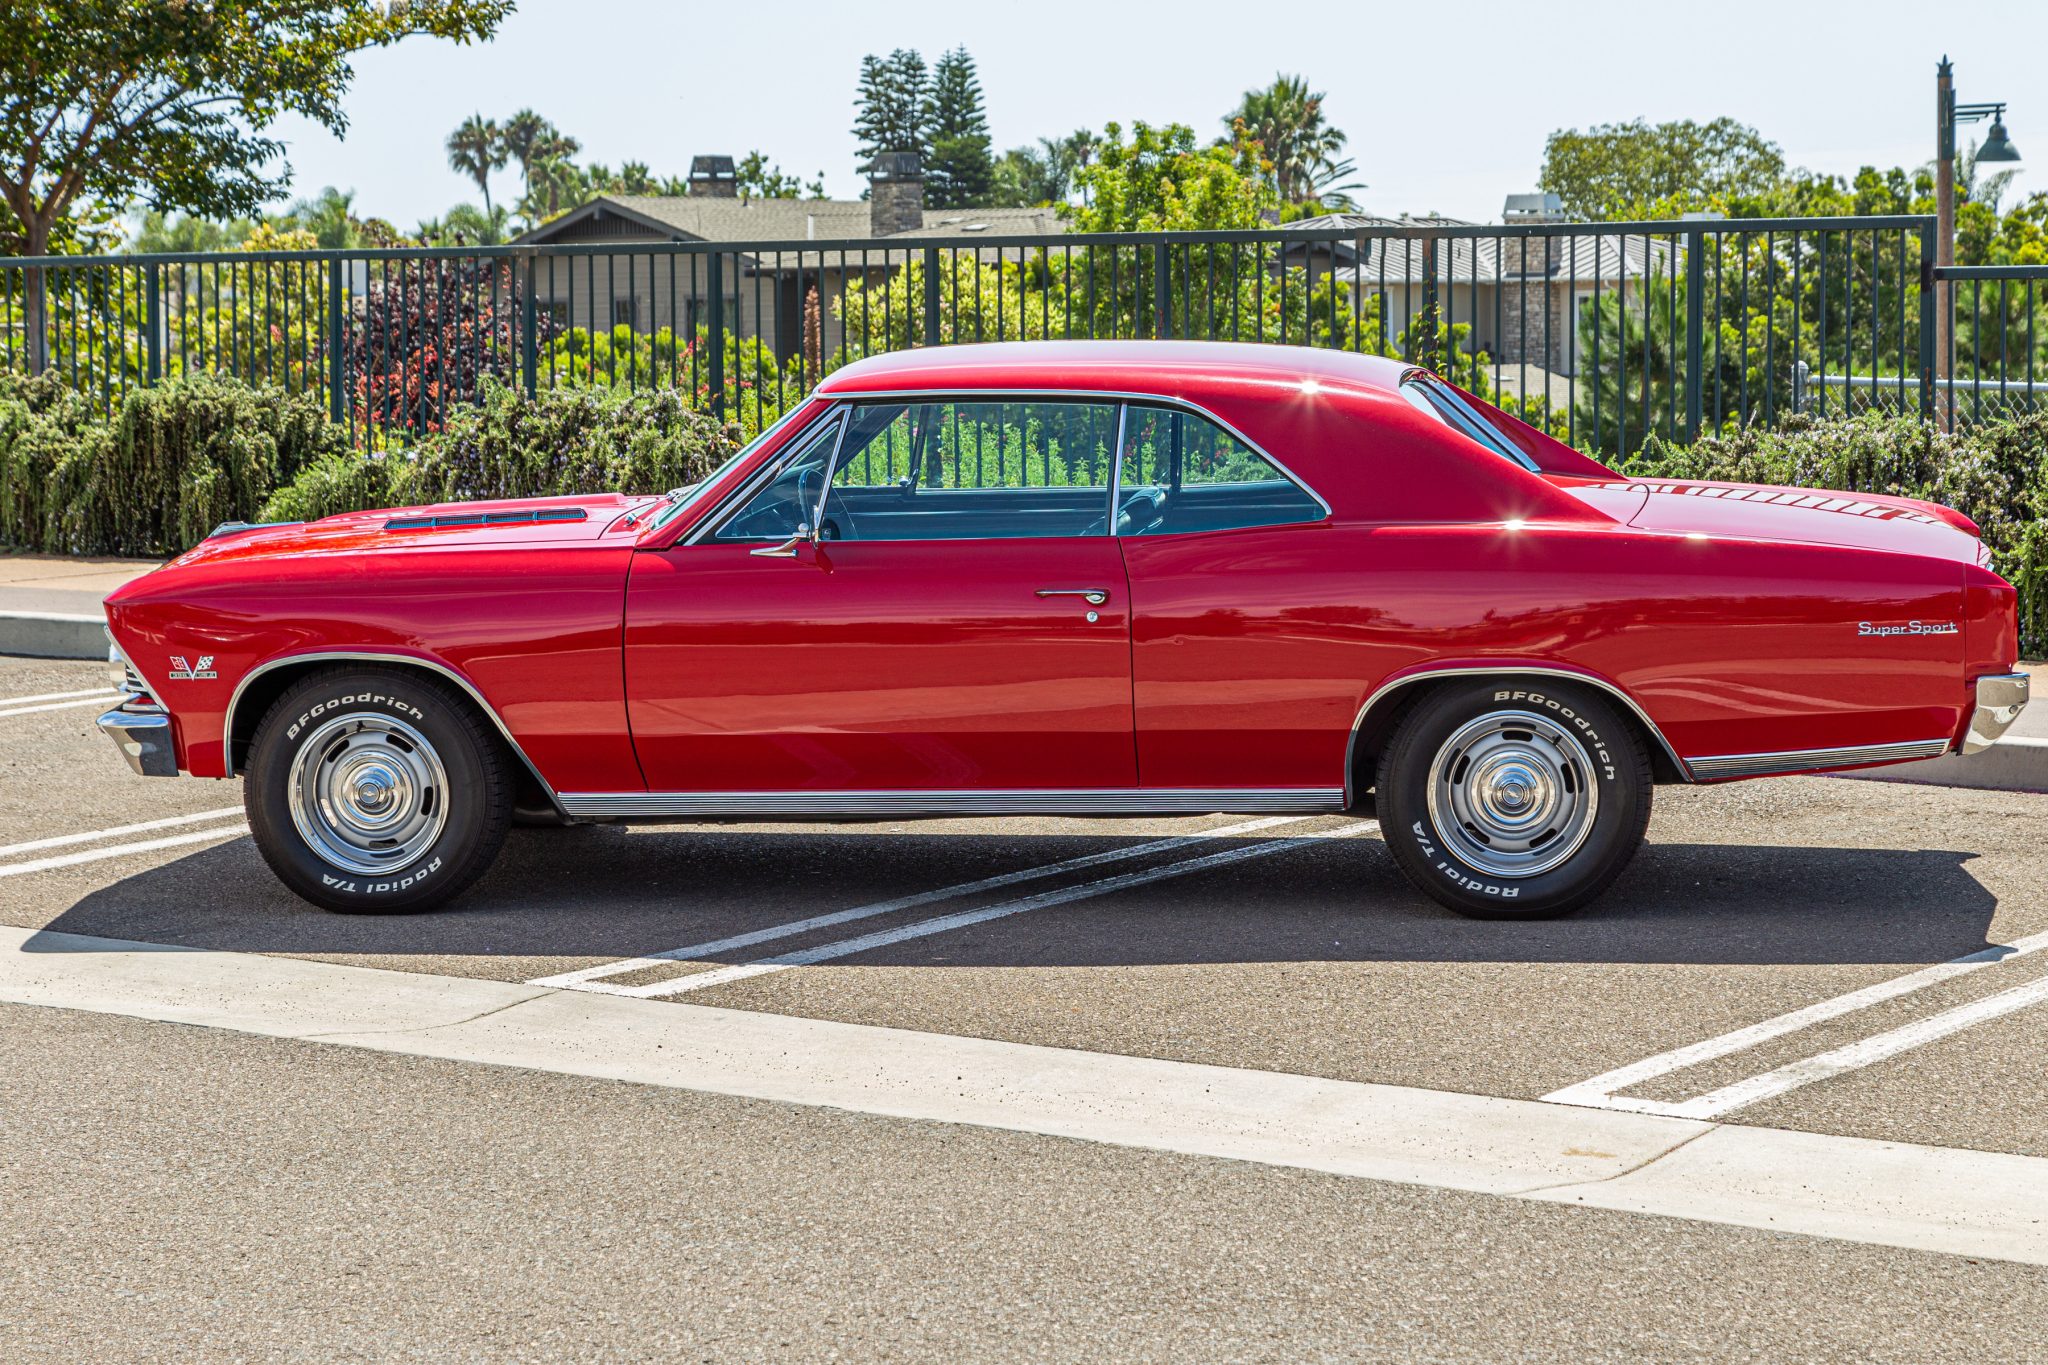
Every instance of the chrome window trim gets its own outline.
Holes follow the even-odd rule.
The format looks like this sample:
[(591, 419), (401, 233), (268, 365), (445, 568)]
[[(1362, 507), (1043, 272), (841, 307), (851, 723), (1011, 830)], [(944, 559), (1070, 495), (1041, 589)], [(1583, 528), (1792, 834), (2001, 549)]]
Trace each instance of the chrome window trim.
[(1092, 788), (1058, 789), (563, 793), (558, 801), (569, 816), (681, 820), (695, 817), (762, 818), (783, 816), (856, 817), (1039, 814), (1133, 814), (1282, 813), (1325, 814), (1342, 812), (1344, 792), (1339, 788)]
[(1463, 430), (1460, 425), (1446, 420), (1444, 425), (1528, 472), (1542, 473), (1540, 466), (1465, 401), (1464, 397), (1440, 377), (1422, 367), (1413, 367), (1403, 373), (1398, 382), (1397, 388), (1405, 389), (1419, 376), (1440, 386), (1440, 397), (1452, 406), (1463, 424), (1478, 428), (1474, 430)]
[(1933, 739), (1857, 746), (1710, 756), (1692, 759), (1692, 768), (1702, 781), (1735, 777), (1792, 774), (1852, 766), (1883, 764), (1942, 756), (1951, 749), (1951, 741), (1947, 736)]
[[(752, 440), (746, 444), (703, 481), (707, 485), (725, 472), (728, 465), (737, 462), (750, 448), (764, 443), (786, 426), (791, 424), (818, 396), (814, 390), (792, 406)], [(649, 531), (659, 531), (683, 513), (694, 500), (695, 495), (669, 506), (649, 527)]]
[(416, 656), (364, 651), (316, 651), (272, 659), (250, 670), (236, 685), (224, 716), (221, 731), (224, 777), (235, 777), (232, 737), (237, 710), (247, 688), (260, 676), (288, 665), (331, 662), (360, 662), (417, 666), (433, 672), (458, 686), (489, 718), (512, 751), (529, 770), (551, 803), (564, 814), (568, 814), (561, 799), (523, 749), (497, 712), (470, 681), (445, 664)]
[[(698, 523), (676, 545), (694, 545), (716, 535), (748, 502), (780, 473), (814, 430), (822, 431), (825, 423), (838, 423), (831, 459), (836, 460), (849, 409), (848, 405), (836, 403), (817, 419), (815, 426), (806, 426), (786, 442), (784, 448), (760, 467), (737, 489)], [(825, 487), (829, 488), (829, 472)]]
[[(1219, 415), (1191, 400), (1174, 395), (1155, 392), (1104, 389), (1056, 388), (949, 388), (931, 390), (879, 391), (858, 390), (836, 391), (819, 395), (835, 402), (848, 401), (891, 400), (909, 402), (966, 398), (1017, 400), (1036, 398), (1109, 402), (1127, 405), (1134, 403), (1180, 409), (1212, 422), (1271, 464), (1316, 502), (1327, 520), (1335, 511), (1319, 492), (1273, 454)], [(1117, 459), (1120, 465), (1122, 429), (1120, 425)], [(1312, 525), (1316, 522), (1289, 523), (1293, 525)]]
[(1560, 668), (1514, 664), (1504, 661), (1501, 665), (1443, 668), (1408, 674), (1377, 686), (1360, 708), (1351, 727), (1345, 751), (1344, 789), (1347, 809), (1360, 793), (1354, 787), (1356, 748), (1363, 723), (1376, 704), (1394, 690), (1427, 680), (1455, 677), (1510, 677), (1525, 676), (1552, 677), (1593, 687), (1625, 704), (1657, 741), (1683, 778), (1689, 783), (1697, 780), (1686, 760), (1682, 759), (1654, 720), (1634, 699), (1615, 684), (1592, 676)]

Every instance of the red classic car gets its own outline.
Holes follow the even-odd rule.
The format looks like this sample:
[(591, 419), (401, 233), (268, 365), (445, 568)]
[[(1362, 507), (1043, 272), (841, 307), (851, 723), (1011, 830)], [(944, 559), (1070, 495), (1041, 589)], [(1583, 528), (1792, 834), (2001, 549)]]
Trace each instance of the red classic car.
[(409, 910), (445, 902), (483, 874), (516, 816), (562, 820), (1376, 811), (1397, 862), (1419, 888), (1454, 910), (1492, 917), (1558, 914), (1613, 883), (1642, 841), (1655, 785), (1873, 766), (1988, 745), (2025, 704), (2012, 587), (1995, 574), (1967, 517), (1911, 499), (1623, 477), (1423, 370), (1385, 359), (1265, 345), (1108, 342), (965, 346), (894, 354), (848, 366), (703, 483), (658, 497), (593, 496), (416, 507), (274, 526), (233, 525), (109, 598), (107, 615), (130, 698), (101, 721), (140, 774), (243, 778), (257, 845), (293, 891), (333, 910)]

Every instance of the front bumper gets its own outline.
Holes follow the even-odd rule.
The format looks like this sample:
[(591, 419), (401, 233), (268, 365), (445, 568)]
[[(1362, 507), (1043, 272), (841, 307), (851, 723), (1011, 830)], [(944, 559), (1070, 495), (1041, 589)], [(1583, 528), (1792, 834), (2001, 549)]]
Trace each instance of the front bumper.
[(116, 709), (101, 715), (98, 720), (98, 727), (113, 740), (137, 775), (155, 777), (175, 777), (179, 775), (169, 716), (162, 713), (142, 713)]
[(2025, 673), (1981, 676), (1975, 680), (1976, 702), (1968, 729), (1959, 751), (1966, 755), (1978, 753), (1990, 747), (2009, 727), (2028, 703), (2030, 690), (2030, 677)]

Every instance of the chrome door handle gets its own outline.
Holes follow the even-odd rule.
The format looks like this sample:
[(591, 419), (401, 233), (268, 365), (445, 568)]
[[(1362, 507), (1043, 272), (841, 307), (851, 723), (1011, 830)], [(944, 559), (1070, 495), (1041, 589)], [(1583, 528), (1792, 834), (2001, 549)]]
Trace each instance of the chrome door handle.
[(1107, 602), (1109, 595), (1107, 590), (1091, 588), (1087, 589), (1075, 588), (1045, 588), (1037, 590), (1035, 595), (1040, 598), (1063, 596), (1079, 596), (1092, 605), (1101, 605)]

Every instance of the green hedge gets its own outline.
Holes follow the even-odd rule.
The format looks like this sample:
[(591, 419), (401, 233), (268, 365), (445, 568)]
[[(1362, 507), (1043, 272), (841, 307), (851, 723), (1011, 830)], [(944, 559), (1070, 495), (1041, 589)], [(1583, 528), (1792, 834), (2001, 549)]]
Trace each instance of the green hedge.
[(548, 390), (531, 397), (518, 390), (487, 382), (481, 402), (450, 411), (445, 428), (404, 453), (335, 452), (308, 466), (289, 487), (282, 488), (261, 508), (260, 520), (309, 520), (346, 511), (437, 502), (614, 491), (652, 493), (703, 479), (736, 448), (738, 431), (690, 407), (675, 390), (633, 391), (588, 388)]
[(163, 556), (186, 549), (223, 520), (247, 519), (303, 469), (346, 448), (346, 435), (330, 423), (318, 399), (201, 375), (126, 393), (110, 418), (101, 416), (97, 399), (82, 396), (52, 375), (33, 379), (0, 375), (0, 545), (52, 553)]
[(1775, 484), (1914, 497), (1953, 507), (1976, 521), (1994, 557), (1994, 567), (2019, 589), (2023, 651), (2031, 658), (2048, 654), (2048, 413), (2039, 413), (1947, 434), (1916, 419), (1872, 414), (1822, 421), (1795, 415), (1771, 430), (1759, 427), (1707, 436), (1687, 448), (1653, 440), (1621, 468), (1626, 474)]

